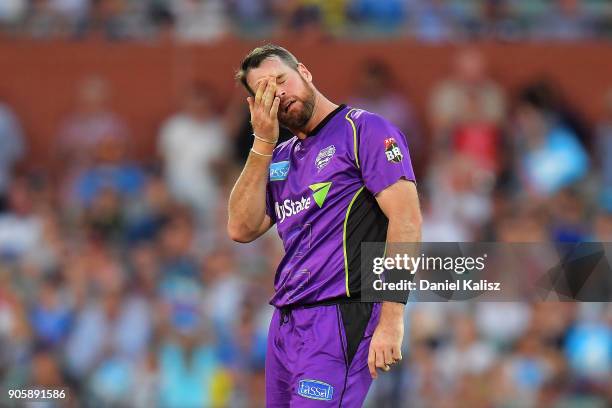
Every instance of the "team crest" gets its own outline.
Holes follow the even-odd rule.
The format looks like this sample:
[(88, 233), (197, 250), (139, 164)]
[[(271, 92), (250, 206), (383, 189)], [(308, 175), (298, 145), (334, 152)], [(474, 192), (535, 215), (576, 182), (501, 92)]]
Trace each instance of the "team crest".
[(402, 153), (397, 144), (396, 140), (392, 137), (385, 139), (384, 143), (385, 145), (385, 154), (388, 161), (398, 163), (402, 161), (403, 157)]
[(315, 160), (315, 165), (320, 172), (330, 162), (334, 155), (336, 151), (335, 145), (330, 145), (319, 152)]

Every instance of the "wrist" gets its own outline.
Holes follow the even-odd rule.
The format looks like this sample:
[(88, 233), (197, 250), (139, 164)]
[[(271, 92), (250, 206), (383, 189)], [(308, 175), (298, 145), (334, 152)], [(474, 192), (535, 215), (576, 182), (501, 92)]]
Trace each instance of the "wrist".
[(383, 302), (382, 304), (380, 318), (380, 322), (387, 323), (397, 323), (398, 321), (403, 322), (404, 313), (405, 309), (405, 305), (401, 303), (391, 302)]
[(259, 140), (255, 139), (253, 144), (252, 147), (255, 151), (262, 154), (271, 155), (273, 151), (275, 146), (268, 143), (263, 142)]
[(253, 136), (255, 140), (268, 144), (273, 145), (275, 146), (278, 141), (278, 135), (274, 138), (263, 136), (261, 136), (255, 133), (253, 133)]

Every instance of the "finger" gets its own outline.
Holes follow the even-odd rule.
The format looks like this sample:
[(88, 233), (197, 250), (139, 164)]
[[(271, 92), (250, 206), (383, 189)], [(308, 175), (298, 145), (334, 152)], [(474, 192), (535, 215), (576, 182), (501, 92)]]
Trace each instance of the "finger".
[(269, 111), (273, 102), (274, 97), (276, 90), (276, 83), (275, 79), (271, 79), (270, 81), (269, 79), (263, 98), (264, 108), (266, 112), (270, 112)]
[(280, 99), (279, 97), (275, 97), (271, 108), (270, 113), (271, 118), (276, 118), (277, 116), (280, 103)]
[(384, 360), (384, 352), (381, 350), (377, 351), (376, 352), (376, 367), (384, 370), (386, 366), (386, 364)]
[(393, 360), (392, 350), (391, 349), (387, 349), (385, 350), (384, 351), (384, 360), (387, 366), (390, 366), (394, 364), (395, 362), (394, 358)]
[(375, 353), (372, 347), (369, 348), (368, 359), (368, 366), (371, 376), (373, 379), (377, 378), (377, 374), (375, 364)]
[(255, 95), (255, 105), (259, 105), (261, 102), (262, 97), (265, 89), (265, 87), (267, 84), (267, 80), (263, 80), (258, 83), (258, 84)]
[(254, 104), (254, 100), (253, 97), (247, 97), (247, 101), (249, 106), (249, 110), (251, 111), (252, 114)]
[(395, 346), (392, 350), (392, 357), (396, 363), (402, 360), (401, 349), (399, 348), (395, 348)]

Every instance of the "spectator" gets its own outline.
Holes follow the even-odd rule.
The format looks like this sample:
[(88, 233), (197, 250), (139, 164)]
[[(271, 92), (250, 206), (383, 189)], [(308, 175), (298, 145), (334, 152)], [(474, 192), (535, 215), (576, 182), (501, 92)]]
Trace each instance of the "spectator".
[(136, 199), (145, 186), (145, 174), (139, 166), (131, 163), (128, 158), (124, 143), (115, 139), (110, 138), (100, 141), (91, 152), (93, 162), (87, 167), (76, 173), (72, 190), (75, 201), (80, 207), (90, 207), (106, 198), (122, 200)]
[(0, 30), (4, 27), (14, 28), (14, 25), (20, 23), (24, 16), (27, 10), (28, 4), (28, 0), (4, 0), (0, 5)]
[(189, 41), (208, 42), (221, 39), (227, 33), (229, 26), (226, 11), (227, 6), (225, 1), (221, 0), (198, 1), (186, 0), (170, 0), (170, 4), (172, 9), (172, 13), (175, 17), (175, 36), (180, 41)]
[(18, 261), (25, 256), (31, 254), (41, 246), (43, 238), (43, 227), (42, 220), (38, 214), (34, 211), (31, 195), (31, 190), (26, 180), (22, 178), (13, 181), (8, 192), (8, 211), (0, 216), (0, 255), (5, 261), (10, 260)]
[(128, 369), (144, 355), (151, 331), (151, 318), (149, 306), (143, 299), (133, 295), (124, 296), (123, 283), (117, 283), (103, 289), (99, 299), (90, 301), (77, 316), (74, 329), (68, 339), (66, 346), (66, 361), (69, 372), (75, 379), (96, 372), (99, 361), (109, 361), (110, 365), (100, 368), (99, 375), (104, 376), (105, 370), (109, 370), (114, 385), (118, 386)]
[(602, 212), (597, 215), (594, 222), (594, 236), (595, 240), (602, 242), (612, 242), (612, 212)]
[(478, 335), (475, 323), (468, 315), (458, 315), (454, 320), (453, 324), (454, 338), (452, 344), (440, 351), (437, 356), (438, 358), (437, 365), (439, 370), (442, 375), (442, 381), (449, 387), (456, 387), (459, 379), (467, 375), (476, 375), (486, 373), (491, 367), (496, 359), (496, 355), (495, 351), (490, 344), (478, 339)]
[(0, 102), (0, 213), (6, 208), (6, 195), (8, 187), (11, 182), (13, 169), (15, 165), (24, 155), (25, 148), (21, 126), (17, 118), (8, 105)]
[(591, 132), (587, 123), (583, 115), (564, 98), (560, 90), (559, 86), (554, 84), (549, 78), (542, 78), (527, 83), (520, 92), (519, 100), (535, 107), (548, 115), (555, 117), (561, 126), (568, 128), (571, 132), (575, 134), (585, 149), (590, 150), (593, 144)]
[(593, 20), (582, 10), (583, 2), (576, 0), (556, 0), (551, 4), (551, 9), (544, 15), (543, 19), (534, 26), (533, 35), (539, 39), (575, 41), (585, 39), (592, 36)]
[(227, 148), (227, 136), (220, 117), (216, 114), (212, 91), (208, 86), (201, 84), (196, 84), (189, 89), (184, 97), (182, 110), (165, 121), (160, 130), (158, 149), (164, 163), (164, 175), (173, 196), (179, 201), (192, 207), (196, 212), (198, 219), (203, 221), (204, 225), (211, 226), (214, 219), (212, 214), (219, 197), (219, 187), (215, 170), (223, 161), (223, 155)]
[(414, 37), (421, 41), (435, 43), (449, 41), (457, 37), (461, 37), (459, 20), (457, 22), (457, 15), (452, 9), (447, 2), (440, 0), (426, 1), (428, 0), (412, 0), (408, 2), (409, 6), (409, 23), (410, 31)]
[(361, 70), (356, 94), (349, 98), (349, 105), (378, 114), (386, 118), (401, 130), (407, 138), (413, 157), (417, 158), (423, 156), (423, 139), (416, 121), (413, 108), (409, 101), (400, 93), (401, 89), (390, 69), (384, 62), (375, 60), (364, 61)]
[(159, 248), (162, 282), (171, 281), (175, 278), (197, 281), (198, 275), (198, 260), (196, 256), (197, 245), (194, 227), (192, 221), (188, 212), (179, 210), (165, 223), (163, 228), (160, 232), (159, 241)]
[(552, 240), (555, 242), (580, 242), (587, 241), (590, 237), (590, 227), (587, 222), (587, 216), (586, 205), (579, 192), (566, 189), (558, 193), (553, 199), (551, 203), (552, 209), (551, 228)]
[[(80, 81), (77, 91), (77, 98), (74, 112), (67, 117), (60, 127), (53, 158), (59, 166), (63, 174), (66, 184), (63, 188), (69, 188), (74, 185), (74, 180), (79, 174), (83, 175), (94, 164), (96, 153), (104, 155), (110, 153), (116, 155), (117, 151), (125, 154), (127, 147), (127, 140), (129, 136), (126, 124), (116, 113), (112, 112), (109, 105), (110, 99), (110, 86), (103, 78), (91, 76)], [(117, 150), (113, 152), (109, 151), (108, 146)], [(98, 191), (99, 186), (95, 186), (93, 190)], [(88, 201), (94, 197), (87, 197)], [(97, 175), (91, 174), (92, 178)]]
[(599, 164), (601, 175), (602, 184), (600, 201), (602, 206), (612, 212), (612, 90), (609, 90), (605, 99), (605, 119), (599, 125), (597, 131), (597, 157)]
[(69, 333), (73, 318), (73, 311), (70, 302), (70, 298), (60, 285), (57, 277), (48, 277), (42, 283), (38, 292), (37, 300), (31, 309), (29, 315), (29, 320), (38, 344), (50, 347), (61, 345)]
[(403, 2), (398, 0), (384, 0), (380, 1), (368, 0), (350, 0), (348, 6), (348, 14), (357, 22), (362, 25), (361, 29), (370, 30), (380, 33), (396, 33), (405, 21), (406, 13)]
[(528, 191), (535, 196), (548, 197), (554, 194), (561, 189), (581, 180), (587, 173), (589, 168), (589, 159), (586, 152), (579, 143), (575, 134), (561, 124), (553, 117), (529, 104), (522, 104), (517, 110), (516, 116), (517, 126), (515, 140), (518, 147), (517, 157), (518, 163), (517, 173), (522, 177), (523, 184)]
[(33, 37), (40, 39), (58, 37), (75, 37), (82, 32), (87, 22), (88, 14), (91, 5), (89, 0), (32, 0), (27, 19), (25, 23), (26, 32)]
[(454, 61), (454, 71), (450, 77), (437, 85), (433, 90), (430, 101), (430, 118), (432, 126), (433, 135), (438, 149), (444, 152), (450, 151), (469, 157), (478, 167), (491, 171), (496, 171), (496, 165), (500, 159), (501, 136), (500, 132), (502, 121), (505, 117), (505, 97), (499, 85), (488, 76), (487, 69), (483, 55), (475, 49), (464, 49), (457, 54)]

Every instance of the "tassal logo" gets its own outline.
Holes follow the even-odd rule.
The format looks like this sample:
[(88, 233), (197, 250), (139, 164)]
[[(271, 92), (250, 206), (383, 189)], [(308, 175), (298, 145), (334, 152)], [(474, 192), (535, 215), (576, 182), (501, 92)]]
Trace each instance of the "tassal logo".
[(331, 401), (333, 396), (334, 387), (331, 385), (322, 381), (305, 379), (306, 380), (300, 380), (298, 384), (298, 394), (306, 398), (327, 401)]

